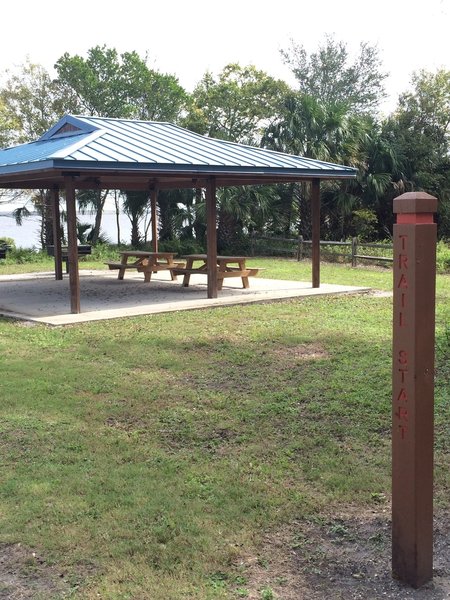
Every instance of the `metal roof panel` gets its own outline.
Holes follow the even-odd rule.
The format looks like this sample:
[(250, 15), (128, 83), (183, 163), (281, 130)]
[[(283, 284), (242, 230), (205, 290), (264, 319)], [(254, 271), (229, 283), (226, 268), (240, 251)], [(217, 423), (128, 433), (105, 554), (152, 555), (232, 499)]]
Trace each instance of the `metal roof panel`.
[(84, 164), (91, 160), (93, 169), (100, 168), (100, 164), (115, 164), (121, 171), (134, 170), (138, 164), (140, 169), (153, 171), (157, 168), (191, 171), (220, 172), (230, 169), (234, 172), (257, 173), (264, 171), (286, 173), (297, 173), (304, 178), (309, 173), (335, 173), (340, 176), (355, 176), (357, 169), (335, 164), (203, 136), (169, 123), (66, 115), (37, 141), (0, 151), (0, 175), (3, 168), (53, 160), (55, 166), (67, 163), (72, 168), (79, 162)]

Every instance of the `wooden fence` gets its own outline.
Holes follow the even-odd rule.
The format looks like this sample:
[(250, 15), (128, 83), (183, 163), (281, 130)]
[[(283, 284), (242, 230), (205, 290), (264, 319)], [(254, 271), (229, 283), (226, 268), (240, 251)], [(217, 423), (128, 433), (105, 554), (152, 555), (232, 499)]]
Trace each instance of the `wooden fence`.
[[(331, 253), (333, 257), (341, 257), (352, 264), (353, 268), (357, 266), (358, 260), (363, 261), (371, 261), (392, 263), (393, 259), (392, 256), (383, 256), (370, 254), (366, 253), (372, 249), (382, 249), (392, 252), (393, 248), (391, 244), (372, 243), (360, 242), (355, 236), (351, 241), (347, 242), (331, 241), (320, 241), (321, 248), (332, 247), (342, 248), (343, 252), (335, 251)], [(306, 257), (311, 255), (310, 249), (312, 244), (311, 240), (304, 240), (302, 236), (295, 238), (286, 238), (266, 236), (253, 236), (251, 242), (251, 252), (252, 256), (262, 253), (259, 241), (264, 241), (269, 242), (274, 254), (288, 254), (295, 256), (299, 261)], [(350, 250), (345, 252), (346, 247)], [(365, 254), (361, 252), (365, 250)], [(277, 250), (274, 251), (275, 246)]]

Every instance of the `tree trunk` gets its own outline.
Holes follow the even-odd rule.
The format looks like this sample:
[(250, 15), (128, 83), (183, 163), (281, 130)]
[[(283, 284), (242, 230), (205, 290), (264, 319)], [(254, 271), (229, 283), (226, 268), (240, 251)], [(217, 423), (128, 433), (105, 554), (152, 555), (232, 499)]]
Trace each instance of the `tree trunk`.
[(40, 232), (40, 241), (42, 249), (45, 249), (47, 245), (53, 245), (53, 217), (51, 193), (51, 190), (39, 190), (36, 195), (37, 200), (36, 205), (41, 215)]
[(103, 212), (103, 210), (107, 195), (109, 190), (104, 190), (103, 192), (99, 190), (95, 193), (97, 194), (96, 209), (95, 221), (94, 226), (92, 230), (91, 242), (94, 246), (97, 242), (100, 234), (101, 223)]
[[(193, 229), (196, 241), (202, 246), (205, 246), (206, 242), (206, 226), (204, 221), (200, 221), (196, 211), (195, 210), (195, 215), (193, 223)], [(195, 201), (194, 199), (195, 207), (202, 203), (202, 188), (196, 188), (195, 193)]]
[(134, 248), (138, 248), (140, 246), (141, 240), (139, 229), (139, 220), (138, 215), (135, 214), (131, 215), (131, 244)]
[(115, 209), (116, 213), (117, 239), (117, 244), (120, 248), (121, 243), (120, 232), (120, 208), (119, 204), (118, 193), (116, 189), (114, 192)]
[(217, 237), (217, 244), (219, 252), (227, 251), (231, 252), (233, 246), (237, 240), (239, 228), (238, 222), (236, 220), (235, 216), (221, 209), (219, 211)]

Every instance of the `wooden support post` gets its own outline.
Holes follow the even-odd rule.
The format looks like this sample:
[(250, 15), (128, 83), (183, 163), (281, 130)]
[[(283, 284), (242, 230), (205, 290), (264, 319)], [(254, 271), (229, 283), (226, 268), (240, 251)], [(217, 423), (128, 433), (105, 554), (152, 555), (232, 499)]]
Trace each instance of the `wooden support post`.
[(312, 288), (320, 288), (320, 179), (312, 179), (311, 200), (312, 226)]
[(63, 280), (62, 261), (61, 236), (61, 225), (59, 201), (59, 190), (56, 186), (52, 191), (52, 204), (53, 226), (53, 234), (54, 256), (55, 280)]
[(357, 260), (356, 256), (357, 254), (358, 238), (356, 237), (352, 237), (351, 248), (351, 257), (352, 267), (356, 267), (357, 265)]
[(394, 200), (394, 211), (397, 215), (397, 222), (394, 226), (394, 265), (392, 405), (392, 571), (394, 577), (416, 588), (431, 580), (433, 565), (433, 489), (434, 377), (435, 300), (436, 248), (436, 226), (433, 221), (433, 215), (437, 209), (437, 199), (425, 193), (405, 193)]
[(150, 191), (151, 207), (151, 220), (152, 226), (151, 225), (152, 234), (152, 252), (158, 252), (158, 239), (157, 216), (157, 201), (158, 193), (157, 189), (153, 189)]
[(79, 280), (78, 257), (77, 225), (76, 222), (76, 204), (74, 183), (72, 177), (65, 177), (65, 188), (66, 194), (67, 216), (68, 246), (68, 256), (69, 274), (71, 313), (77, 314), (80, 313), (80, 287)]
[(303, 258), (303, 236), (301, 235), (300, 234), (298, 238), (297, 255), (297, 261), (301, 261)]
[(217, 298), (218, 292), (217, 267), (217, 237), (216, 222), (217, 218), (216, 197), (216, 183), (215, 178), (211, 178), (208, 182), (206, 189), (207, 230), (207, 298)]

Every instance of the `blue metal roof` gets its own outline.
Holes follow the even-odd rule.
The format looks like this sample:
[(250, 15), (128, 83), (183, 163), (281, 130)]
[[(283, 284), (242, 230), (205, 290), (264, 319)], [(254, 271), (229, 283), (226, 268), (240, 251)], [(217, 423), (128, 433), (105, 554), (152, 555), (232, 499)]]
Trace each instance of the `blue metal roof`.
[(302, 179), (309, 176), (338, 178), (342, 177), (351, 178), (355, 176), (356, 169), (349, 167), (301, 157), (203, 136), (169, 123), (66, 115), (37, 141), (6, 149), (0, 151), (0, 184), (8, 174), (21, 173), (39, 169), (73, 169), (97, 171), (108, 170), (158, 172), (182, 172), (210, 174), (228, 172), (250, 175), (274, 174), (296, 176)]

